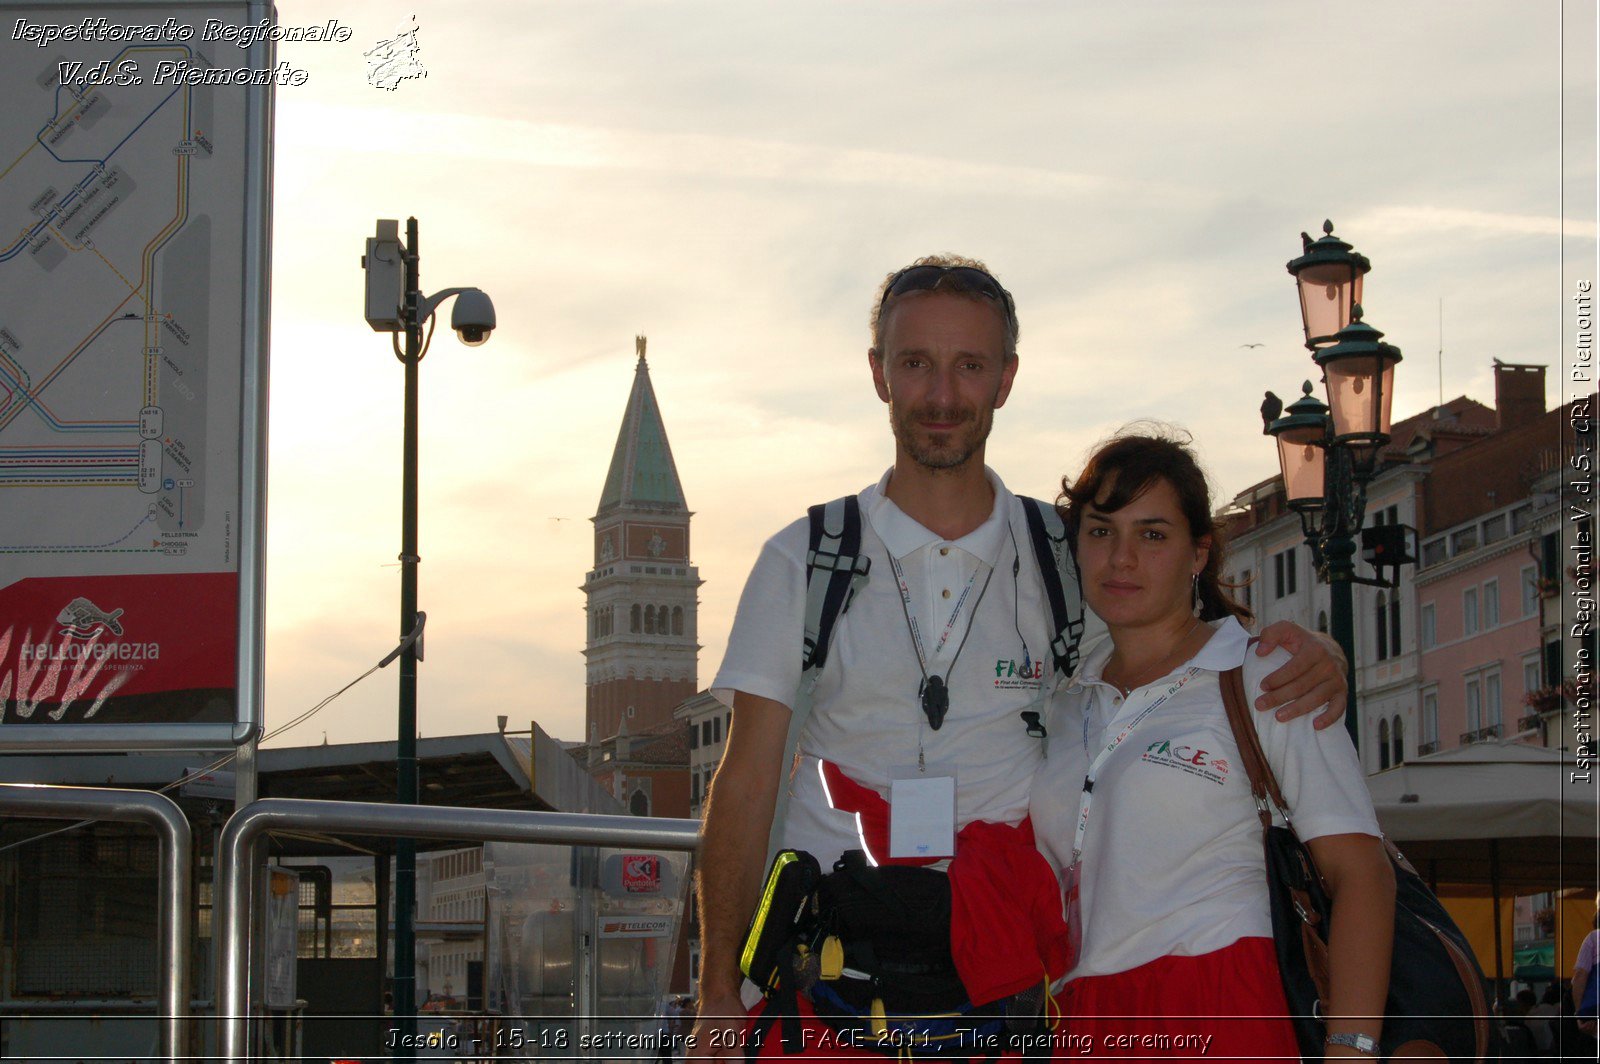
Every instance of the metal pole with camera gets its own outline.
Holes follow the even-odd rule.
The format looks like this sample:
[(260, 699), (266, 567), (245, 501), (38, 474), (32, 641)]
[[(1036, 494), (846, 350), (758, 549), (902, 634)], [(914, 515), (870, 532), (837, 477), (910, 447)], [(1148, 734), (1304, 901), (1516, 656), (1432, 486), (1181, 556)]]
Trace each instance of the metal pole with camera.
[[(433, 315), (443, 301), (455, 297), (451, 325), (468, 347), (484, 344), (497, 321), (490, 297), (477, 288), (448, 288), (430, 297), (421, 293), (417, 219), (408, 218), (405, 242), (399, 240), (397, 219), (378, 219), (375, 236), (368, 239), (362, 262), (366, 279), (366, 320), (375, 331), (405, 334), (403, 349), (397, 334), (394, 339), (395, 354), (405, 367), (402, 473), (401, 589), (398, 703), (397, 802), (406, 805), (419, 804), (416, 744), (417, 662), (423, 659), (422, 633), (427, 615), (418, 610), (418, 410), (419, 364), (430, 347)], [(394, 1020), (397, 1028), (396, 1059), (415, 1059), (417, 1014), (415, 979), (415, 841), (404, 837), (396, 842), (394, 886)]]

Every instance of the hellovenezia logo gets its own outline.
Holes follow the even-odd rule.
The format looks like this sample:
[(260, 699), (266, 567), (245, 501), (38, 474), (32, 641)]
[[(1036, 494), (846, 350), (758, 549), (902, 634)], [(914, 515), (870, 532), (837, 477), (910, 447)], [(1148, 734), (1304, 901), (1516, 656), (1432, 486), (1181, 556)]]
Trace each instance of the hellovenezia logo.
[(148, 695), (188, 690), (230, 688), (236, 684), (237, 574), (216, 574), (28, 579), (0, 589), (0, 723), (19, 722), (93, 721), (118, 696)]

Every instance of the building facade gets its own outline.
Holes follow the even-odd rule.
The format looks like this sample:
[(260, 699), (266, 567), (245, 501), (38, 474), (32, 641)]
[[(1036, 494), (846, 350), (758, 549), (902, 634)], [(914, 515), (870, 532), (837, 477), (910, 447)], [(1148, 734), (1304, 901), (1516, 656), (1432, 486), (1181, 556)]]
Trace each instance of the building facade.
[[(1562, 431), (1570, 416), (1569, 407), (1546, 412), (1514, 400), (1504, 405), (1521, 416), (1487, 439), (1439, 458), (1426, 484), (1417, 589), (1422, 655), (1420, 705), (1423, 753), (1471, 742), (1514, 739), (1573, 751), (1578, 740), (1565, 710), (1575, 663), (1582, 652), (1592, 654), (1592, 641), (1575, 638), (1564, 621), (1565, 590), (1580, 574), (1570, 560), (1577, 545), (1592, 541), (1592, 517), (1571, 518), (1560, 492), (1566, 460)], [(1533, 376), (1529, 367), (1497, 366), (1497, 380), (1515, 376), (1508, 390), (1543, 388), (1542, 373)]]
[(731, 710), (708, 691), (702, 691), (679, 705), (673, 714), (686, 734), (689, 752), (690, 816), (697, 818), (701, 816), (711, 780), (719, 764), (731, 724)]
[[(1566, 409), (1544, 410), (1544, 367), (1495, 362), (1496, 403), (1492, 408), (1464, 397), (1397, 422), (1367, 493), (1366, 525), (1401, 524), (1418, 530), (1418, 563), (1386, 572), (1398, 585), (1355, 587), (1356, 703), (1362, 764), (1369, 774), (1418, 756), (1470, 742), (1513, 738), (1573, 750), (1572, 727), (1560, 723), (1563, 679), (1570, 677), (1579, 645), (1562, 636), (1558, 606), (1573, 542), (1591, 536), (1588, 527), (1562, 515), (1559, 488)], [(1286, 619), (1319, 631), (1328, 631), (1329, 587), (1319, 576), (1296, 515), (1287, 509), (1281, 478), (1274, 477), (1239, 494), (1226, 512), (1230, 536), (1227, 576), (1262, 624)], [(1371, 566), (1358, 563), (1358, 576), (1373, 577)]]

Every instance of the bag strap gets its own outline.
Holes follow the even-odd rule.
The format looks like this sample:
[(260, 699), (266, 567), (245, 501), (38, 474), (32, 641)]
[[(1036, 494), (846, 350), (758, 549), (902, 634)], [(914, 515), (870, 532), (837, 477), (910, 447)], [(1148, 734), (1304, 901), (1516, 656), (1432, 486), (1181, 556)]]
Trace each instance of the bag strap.
[(1271, 827), (1271, 814), (1268, 807), (1268, 800), (1280, 810), (1292, 832), (1293, 827), (1289, 808), (1283, 796), (1276, 777), (1265, 756), (1258, 732), (1248, 707), (1241, 666), (1220, 673), (1219, 680), (1224, 704), (1231, 729), (1250, 782), (1258, 813), (1264, 829)]
[(827, 657), (838, 619), (847, 611), (856, 593), (867, 584), (871, 560), (862, 552), (863, 524), (858, 496), (850, 495), (808, 508), (808, 544), (806, 556), (806, 599), (800, 680), (790, 708), (791, 714), (782, 762), (782, 775), (767, 847), (769, 863), (781, 847), (780, 827), (786, 819), (789, 790), (800, 734), (814, 704), (814, 687)]
[(856, 592), (867, 583), (871, 560), (861, 553), (862, 521), (858, 496), (851, 495), (808, 508), (809, 532), (806, 560), (806, 608), (802, 668), (802, 675), (821, 668), (826, 661), (836, 620), (847, 611)]
[(1017, 496), (1022, 504), (1030, 539), (1043, 581), (1052, 619), (1052, 636), (1050, 646), (1055, 667), (1064, 679), (1072, 676), (1078, 661), (1078, 649), (1084, 630), (1084, 608), (1078, 566), (1060, 514), (1054, 505), (1026, 496)]

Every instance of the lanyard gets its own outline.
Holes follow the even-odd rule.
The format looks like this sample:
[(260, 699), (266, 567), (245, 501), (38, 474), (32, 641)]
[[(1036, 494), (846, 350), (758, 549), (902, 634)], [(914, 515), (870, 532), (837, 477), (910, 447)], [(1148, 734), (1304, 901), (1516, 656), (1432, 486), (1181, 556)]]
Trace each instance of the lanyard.
[[(908, 627), (922, 672), (926, 677), (928, 658), (912, 606), (909, 586), (899, 561), (890, 553), (889, 560), (894, 573)], [(974, 570), (951, 612), (933, 652), (935, 656), (941, 653), (955, 627), (963, 606), (977, 579), (978, 571)], [(978, 598), (980, 604), (993, 572), (992, 567), (987, 567), (988, 573)], [(970, 632), (978, 603), (974, 603), (972, 614), (968, 617), (967, 634)], [(958, 645), (957, 656), (961, 652)]]
[(1093, 789), (1096, 775), (1111, 753), (1134, 731), (1138, 724), (1167, 700), (1200, 671), (1197, 667), (1191, 667), (1160, 696), (1131, 719), (1093, 760), (1085, 777), (1080, 802), (1080, 808), (1073, 840), (1072, 862), (1077, 862), (1081, 854), (1093, 796)]
[[(903, 612), (917, 657), (922, 678), (919, 688), (920, 706), (931, 727), (936, 731), (941, 727), (950, 706), (946, 678), (950, 675), (971, 632), (977, 610), (992, 579), (993, 566), (984, 566), (987, 571), (984, 582), (969, 614), (965, 632), (942, 676), (928, 673), (927, 659), (918, 624), (912, 612), (909, 585), (897, 560), (891, 552), (889, 559), (897, 581)], [(941, 652), (955, 626), (961, 610), (976, 580), (978, 573), (975, 569), (953, 608), (934, 653)], [(920, 769), (925, 767), (920, 721), (918, 764)]]

